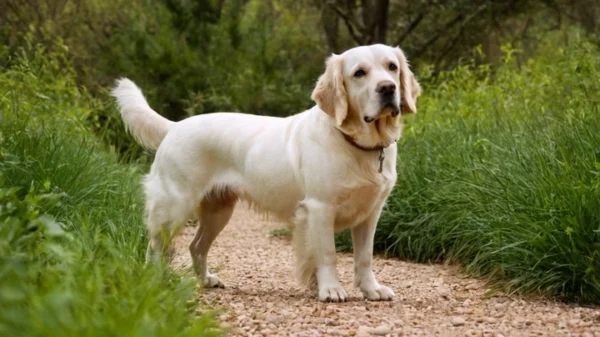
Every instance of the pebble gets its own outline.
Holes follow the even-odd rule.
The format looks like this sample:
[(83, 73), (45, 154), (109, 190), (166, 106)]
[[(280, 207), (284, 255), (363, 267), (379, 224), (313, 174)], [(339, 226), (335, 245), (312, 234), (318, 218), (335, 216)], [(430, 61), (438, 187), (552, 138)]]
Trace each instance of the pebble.
[(371, 335), (368, 330), (369, 330), (369, 328), (365, 326), (360, 326), (362, 327), (359, 327), (355, 335), (357, 337), (370, 337)]
[(484, 330), (482, 334), (483, 337), (495, 337), (494, 331), (492, 330)]
[(466, 321), (463, 317), (456, 316), (451, 319), (451, 324), (454, 326), (461, 326), (465, 325)]
[(506, 303), (496, 303), (494, 306), (495, 309), (498, 310), (505, 310), (506, 308)]
[(496, 311), (495, 311), (491, 313), (491, 316), (495, 318), (500, 318), (504, 316), (505, 314), (504, 312)]
[(390, 333), (391, 332), (391, 328), (385, 325), (382, 325), (375, 328), (369, 330), (369, 332), (373, 335), (380, 336), (384, 336)]
[(500, 297), (496, 297), (496, 302), (499, 303), (504, 303), (509, 301), (508, 297), (502, 296)]
[(282, 321), (283, 318), (279, 316), (280, 317), (273, 315), (269, 315), (268, 317), (267, 315), (266, 321), (269, 323), (276, 324)]
[(470, 337), (481, 337), (483, 336), (483, 332), (480, 330), (468, 330), (465, 332), (465, 336)]
[(480, 288), (480, 285), (476, 283), (472, 283), (468, 285), (464, 288), (467, 290), (476, 290)]

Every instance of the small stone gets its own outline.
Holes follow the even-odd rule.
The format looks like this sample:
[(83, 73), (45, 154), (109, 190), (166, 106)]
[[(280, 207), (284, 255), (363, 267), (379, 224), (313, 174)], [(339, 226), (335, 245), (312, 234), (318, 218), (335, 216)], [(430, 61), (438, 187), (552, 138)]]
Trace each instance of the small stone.
[(472, 283), (468, 285), (464, 288), (467, 290), (476, 290), (480, 288), (480, 285), (476, 283)]
[(465, 336), (470, 337), (482, 337), (483, 335), (482, 331), (478, 330), (475, 330), (471, 329), (473, 330), (468, 330), (465, 332)]
[(336, 329), (330, 329), (328, 331), (327, 329), (327, 333), (330, 335), (335, 336), (340, 336), (345, 335), (342, 332)]
[(517, 320), (512, 321), (511, 324), (514, 328), (521, 328), (524, 322), (520, 319), (515, 319)]
[(465, 325), (466, 321), (463, 317), (456, 316), (451, 319), (451, 324), (454, 326), (461, 326)]
[(502, 296), (500, 297), (496, 297), (496, 302), (499, 303), (505, 303), (509, 301), (508, 297)]
[(401, 329), (395, 329), (393, 332), (393, 336), (401, 337), (406, 335), (405, 334), (403, 330)]
[(357, 331), (355, 335), (357, 337), (369, 337), (371, 336), (369, 332), (365, 329), (360, 329), (363, 328), (367, 328), (365, 327), (360, 327)]
[(380, 336), (384, 336), (390, 333), (391, 332), (391, 328), (390, 327), (385, 325), (382, 325), (372, 329), (371, 328), (369, 332), (374, 335)]
[(494, 305), (494, 309), (499, 310), (505, 310), (506, 308), (506, 303), (497, 303)]
[(505, 314), (504, 312), (496, 311), (495, 311), (491, 313), (491, 316), (495, 318), (500, 318), (504, 316)]
[(573, 327), (578, 327), (580, 321), (577, 319), (572, 319), (567, 322), (568, 326)]
[(276, 324), (280, 322), (281, 322), (282, 318), (274, 315), (269, 315), (268, 317), (267, 315), (266, 321), (269, 323)]
[(495, 324), (499, 321), (495, 318), (491, 317), (486, 317), (485, 320), (486, 323), (491, 324)]
[(458, 314), (471, 314), (473, 313), (473, 309), (467, 308), (457, 308), (456, 311)]

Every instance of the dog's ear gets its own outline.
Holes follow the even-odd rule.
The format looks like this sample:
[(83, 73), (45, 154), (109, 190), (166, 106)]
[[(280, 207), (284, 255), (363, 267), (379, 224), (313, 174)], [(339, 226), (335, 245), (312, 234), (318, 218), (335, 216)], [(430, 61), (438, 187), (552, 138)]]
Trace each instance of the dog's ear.
[(400, 71), (400, 82), (402, 94), (402, 114), (413, 114), (417, 112), (416, 103), (417, 99), (421, 94), (421, 88), (410, 68), (407, 60), (402, 50), (396, 46), (395, 51), (398, 59)]
[(346, 91), (344, 86), (342, 70), (343, 65), (341, 56), (334, 54), (326, 60), (326, 69), (325, 73), (321, 75), (311, 96), (312, 100), (314, 100), (320, 109), (334, 118), (339, 127), (347, 117), (348, 104)]

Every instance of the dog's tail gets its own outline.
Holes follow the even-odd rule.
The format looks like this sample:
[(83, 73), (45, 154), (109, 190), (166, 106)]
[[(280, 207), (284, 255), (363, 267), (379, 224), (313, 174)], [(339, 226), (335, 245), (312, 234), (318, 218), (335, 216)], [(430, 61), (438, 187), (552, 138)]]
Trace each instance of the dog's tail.
[(130, 80), (126, 78), (122, 78), (117, 81), (117, 85), (112, 90), (110, 94), (116, 98), (125, 127), (142, 146), (151, 150), (156, 150), (168, 132), (175, 123), (161, 116), (150, 107), (143, 95), (141, 90)]

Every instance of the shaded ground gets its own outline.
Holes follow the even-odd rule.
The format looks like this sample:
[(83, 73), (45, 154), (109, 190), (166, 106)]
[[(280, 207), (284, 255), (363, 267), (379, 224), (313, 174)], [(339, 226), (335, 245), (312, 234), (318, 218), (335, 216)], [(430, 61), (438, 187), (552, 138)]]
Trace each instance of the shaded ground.
[[(352, 287), (353, 269), (351, 254), (338, 254), (338, 274), (351, 299), (345, 303), (319, 303), (315, 293), (300, 288), (294, 279), (292, 247), (286, 239), (273, 237), (270, 232), (283, 226), (278, 222), (266, 220), (239, 205), (229, 224), (217, 239), (209, 254), (210, 271), (216, 271), (227, 289), (211, 289), (199, 295), (201, 300), (221, 310), (220, 318), (230, 329), (230, 336), (494, 336), (589, 336), (600, 337), (600, 308), (589, 308), (542, 300), (528, 300), (517, 297), (495, 296), (487, 298), (483, 281), (467, 277), (451, 266), (418, 264), (377, 257), (374, 263), (374, 270), (380, 282), (391, 287), (397, 293), (394, 302), (365, 302), (360, 292)], [(174, 268), (186, 268), (192, 264), (187, 248), (195, 232), (196, 227), (186, 227), (176, 241), (176, 256), (173, 262)]]

